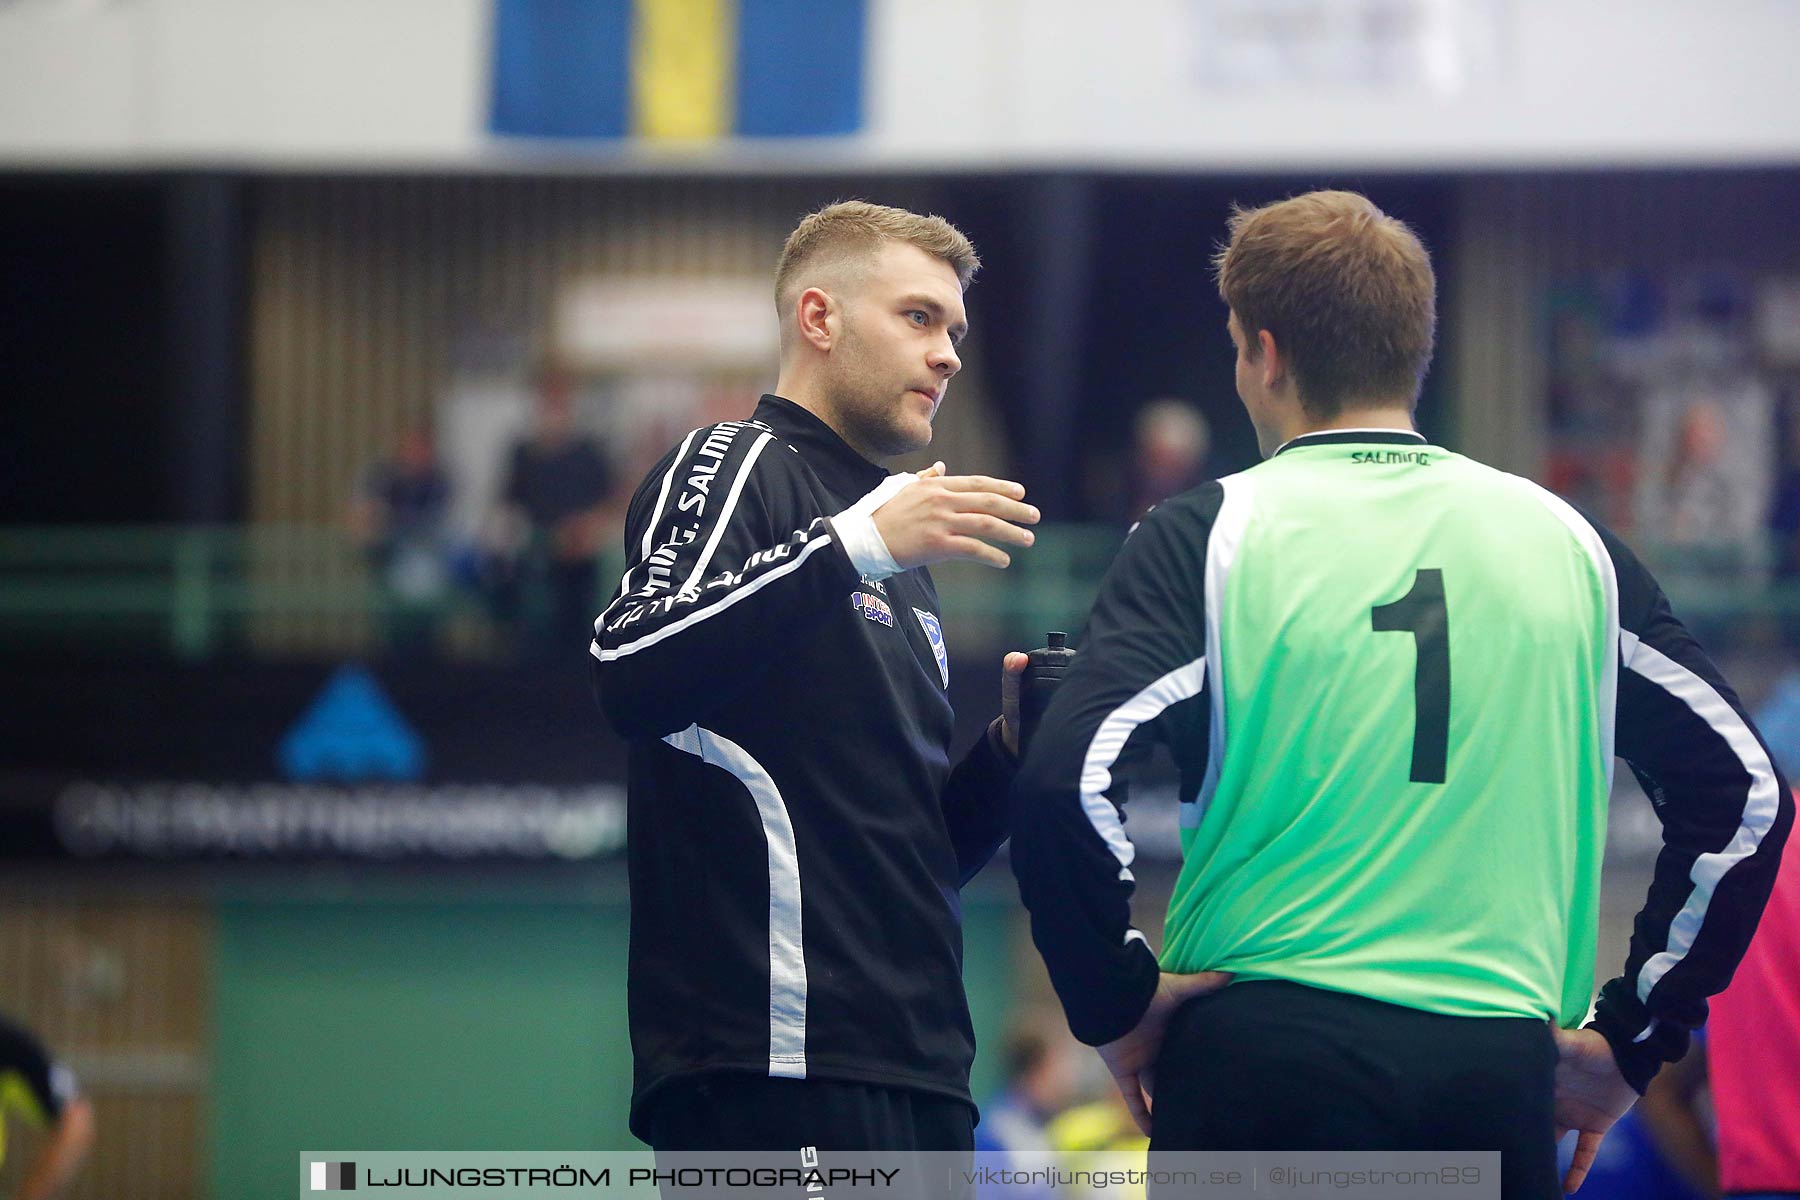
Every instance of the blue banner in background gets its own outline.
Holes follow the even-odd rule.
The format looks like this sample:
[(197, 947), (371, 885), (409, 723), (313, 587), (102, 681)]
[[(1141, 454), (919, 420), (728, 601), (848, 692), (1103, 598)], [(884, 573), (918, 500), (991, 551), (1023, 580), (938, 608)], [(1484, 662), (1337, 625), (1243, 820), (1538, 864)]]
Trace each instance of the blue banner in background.
[(862, 129), (866, 17), (865, 0), (739, 0), (736, 131), (740, 136), (767, 137), (850, 135)]
[(866, 0), (496, 0), (490, 126), (495, 134), (525, 137), (702, 141), (733, 136), (767, 138), (845, 136), (862, 128)]
[(497, 0), (495, 7), (491, 124), (494, 133), (544, 137), (618, 138), (629, 133), (629, 60), (630, 0)]

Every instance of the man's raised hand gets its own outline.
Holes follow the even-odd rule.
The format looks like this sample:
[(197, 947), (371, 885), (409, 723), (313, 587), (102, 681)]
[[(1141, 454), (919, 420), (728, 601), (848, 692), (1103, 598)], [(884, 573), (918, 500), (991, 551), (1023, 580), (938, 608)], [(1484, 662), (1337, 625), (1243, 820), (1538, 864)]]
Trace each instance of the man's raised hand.
[(918, 479), (898, 492), (873, 513), (873, 521), (892, 558), (903, 570), (936, 562), (961, 559), (1005, 569), (1011, 558), (999, 545), (1027, 547), (1034, 542), (1034, 534), (1024, 527), (1038, 522), (1039, 510), (1022, 502), (1026, 491), (1020, 483), (983, 476), (948, 476), (941, 461), (919, 473)]

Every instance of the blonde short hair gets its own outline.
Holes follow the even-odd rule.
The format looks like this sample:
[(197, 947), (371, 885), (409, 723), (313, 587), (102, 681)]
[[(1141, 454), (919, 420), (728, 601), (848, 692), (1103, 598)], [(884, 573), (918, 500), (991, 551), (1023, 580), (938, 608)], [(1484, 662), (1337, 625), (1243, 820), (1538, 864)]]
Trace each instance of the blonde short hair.
[(944, 218), (856, 200), (836, 202), (806, 216), (788, 237), (777, 265), (775, 284), (776, 301), (785, 321), (802, 271), (828, 258), (871, 257), (885, 245), (894, 242), (910, 244), (947, 263), (955, 271), (960, 286), (966, 289), (979, 269), (981, 262), (968, 238)]
[(1219, 293), (1237, 317), (1251, 357), (1257, 357), (1257, 331), (1268, 330), (1292, 364), (1303, 406), (1314, 417), (1329, 417), (1363, 403), (1402, 395), (1414, 402), (1434, 351), (1436, 282), (1427, 250), (1411, 229), (1356, 192), (1316, 191), (1254, 209), (1235, 208), (1229, 222), (1230, 239), (1214, 259)]

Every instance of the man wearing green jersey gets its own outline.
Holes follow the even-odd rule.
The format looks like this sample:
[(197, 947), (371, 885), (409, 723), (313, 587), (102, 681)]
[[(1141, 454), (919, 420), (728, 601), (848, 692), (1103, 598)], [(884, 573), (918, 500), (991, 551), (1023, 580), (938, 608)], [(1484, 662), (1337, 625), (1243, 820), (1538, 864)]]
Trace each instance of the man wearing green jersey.
[[(1746, 948), (1771, 885), (1794, 804), (1743, 707), (1628, 548), (1548, 491), (1425, 442), (1411, 416), (1433, 346), (1436, 285), (1427, 253), (1411, 231), (1357, 194), (1321, 191), (1235, 215), (1217, 267), (1236, 353), (1237, 386), (1268, 461), (1165, 502), (1134, 530), (1104, 582), (1081, 650), (1016, 781), (1013, 859), (1035, 938), (1077, 1037), (1099, 1048), (1156, 1149), (1499, 1149), (1506, 1197), (1556, 1195), (1554, 1139), (1568, 1127), (1583, 1131), (1572, 1186), (1604, 1134), (1664, 1062), (1678, 1058)], [(1167, 742), (1180, 769), (1183, 865), (1170, 903), (1160, 964), (1130, 920), (1132, 846), (1121, 823), (1113, 777), (1153, 736)], [(1634, 769), (1663, 822), (1665, 845), (1621, 975), (1602, 989), (1590, 1023), (1601, 858), (1615, 754)]]

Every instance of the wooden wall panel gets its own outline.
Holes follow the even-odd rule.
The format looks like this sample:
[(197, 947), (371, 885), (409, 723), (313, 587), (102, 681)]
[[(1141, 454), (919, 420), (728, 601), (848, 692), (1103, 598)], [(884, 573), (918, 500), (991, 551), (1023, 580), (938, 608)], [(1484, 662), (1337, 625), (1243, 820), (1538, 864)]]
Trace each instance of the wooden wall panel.
[[(91, 1159), (68, 1194), (71, 1200), (129, 1197), (145, 1200), (189, 1200), (203, 1191), (205, 1174), (202, 1119), (206, 1100), (211, 919), (201, 904), (181, 901), (94, 898), (71, 893), (0, 898), (0, 1009), (31, 1028), (73, 1070), (96, 1109), (97, 1139)], [(10, 1195), (43, 1139), (22, 1129), (10, 1138), (0, 1189)]]

